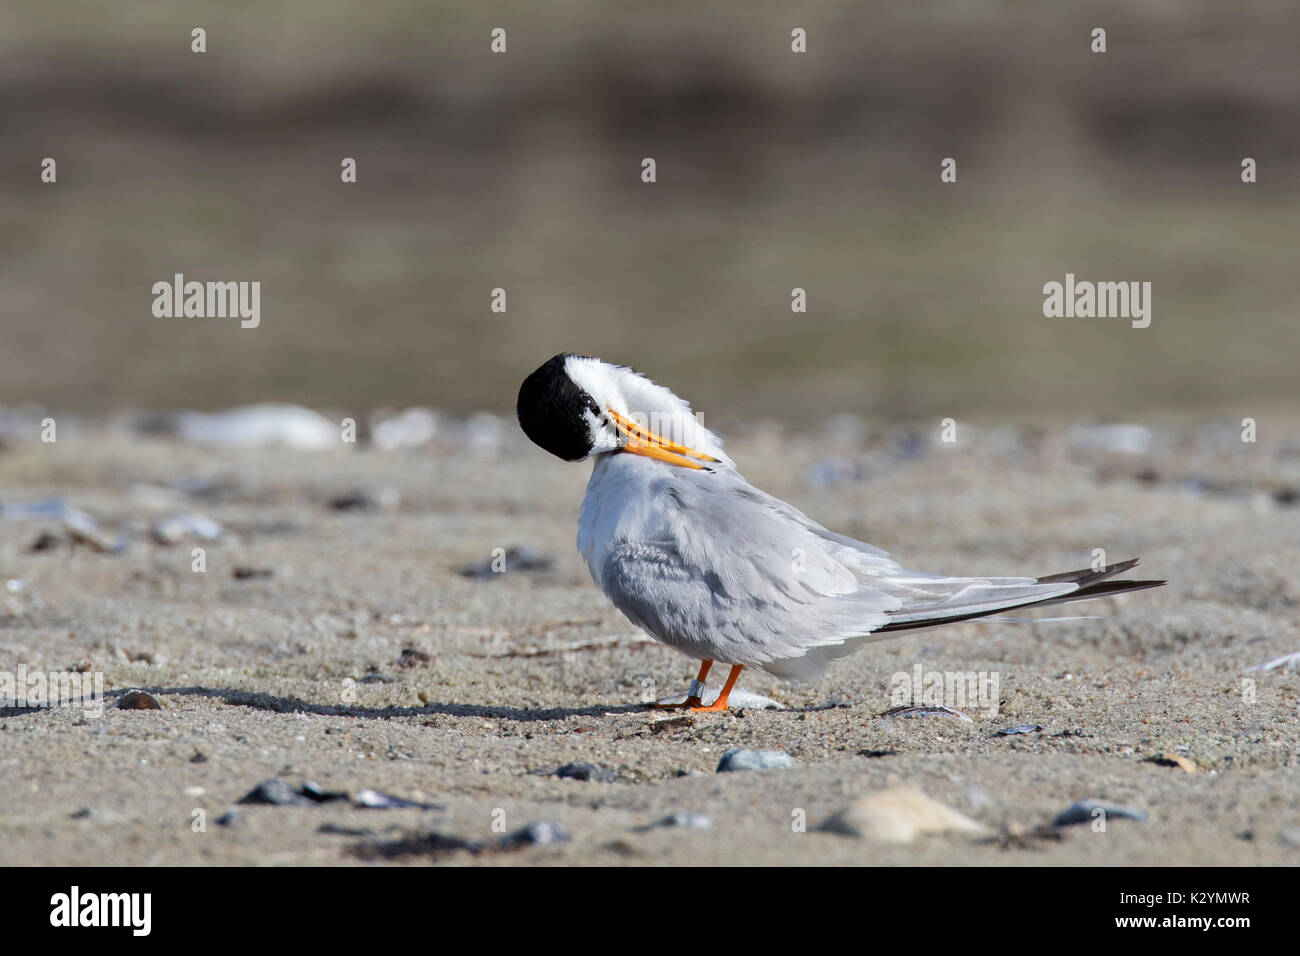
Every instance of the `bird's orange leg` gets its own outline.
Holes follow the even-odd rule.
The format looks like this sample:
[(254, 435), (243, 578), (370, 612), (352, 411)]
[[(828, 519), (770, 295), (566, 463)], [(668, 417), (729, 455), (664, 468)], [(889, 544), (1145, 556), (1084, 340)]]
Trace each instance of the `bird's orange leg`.
[(708, 706), (691, 706), (692, 712), (723, 712), (727, 710), (728, 699), (744, 665), (733, 665), (725, 683), (716, 701)]
[(683, 703), (675, 704), (656, 704), (655, 706), (662, 709), (699, 708), (702, 704), (701, 695), (704, 689), (705, 680), (713, 662), (705, 659), (702, 663), (696, 679), (692, 683), (687, 699)]

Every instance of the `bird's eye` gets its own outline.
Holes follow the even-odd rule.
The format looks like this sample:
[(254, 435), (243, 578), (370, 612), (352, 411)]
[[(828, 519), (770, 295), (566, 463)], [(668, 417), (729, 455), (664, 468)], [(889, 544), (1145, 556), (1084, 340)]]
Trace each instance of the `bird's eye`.
[(594, 399), (589, 395), (584, 395), (583, 398), (586, 409), (594, 413), (599, 414), (600, 410), (598, 405)]

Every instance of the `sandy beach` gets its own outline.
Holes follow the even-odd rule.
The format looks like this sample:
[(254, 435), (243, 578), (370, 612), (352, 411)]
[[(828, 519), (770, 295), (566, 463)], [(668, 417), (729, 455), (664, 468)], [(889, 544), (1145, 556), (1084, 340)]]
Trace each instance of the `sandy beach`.
[[(548, 864), (1292, 864), (1300, 862), (1297, 664), (1250, 670), (1300, 650), (1294, 560), (1300, 525), (1300, 420), (1268, 420), (1257, 443), (1242, 443), (1236, 424), (1126, 432), (1082, 427), (1020, 429), (959, 426), (956, 444), (940, 443), (937, 429), (749, 428), (727, 446), (746, 476), (832, 528), (884, 547), (909, 566), (948, 573), (1046, 574), (1090, 565), (1096, 547), (1112, 561), (1141, 555), (1140, 577), (1168, 578), (1169, 586), (1116, 599), (1027, 612), (1019, 617), (1098, 616), (1046, 623), (968, 623), (869, 645), (808, 685), (746, 671), (739, 687), (784, 705), (689, 716), (652, 709), (645, 702), (685, 690), (695, 664), (639, 634), (595, 589), (574, 548), (576, 515), (589, 465), (564, 465), (529, 445), (509, 420), (444, 420), (430, 445), (387, 452), (364, 443), (322, 451), (217, 448), (89, 420), (65, 423), (55, 444), (14, 439), (0, 454), (0, 658), (8, 669), (103, 673), (106, 709), (10, 707), (0, 711), (0, 865)], [(982, 831), (932, 834), (901, 844), (822, 831), (819, 826), (859, 797), (896, 784), (916, 789), (979, 823)], [(952, 715), (890, 717), (891, 687), (919, 666), (925, 672), (982, 674), (997, 681), (996, 701)], [(1080, 799), (1135, 809), (1148, 817), (1052, 828), (1058, 814)], [(793, 767), (718, 774), (726, 750), (785, 751)], [(162, 518), (198, 514), (220, 527), (215, 540), (158, 541)], [(239, 804), (261, 781), (320, 787), (303, 805)], [(91, 517), (104, 540), (70, 534), (66, 522), (18, 507), (53, 499)], [(534, 823), (558, 824), (568, 841), (503, 849), (499, 838)], [(162, 710), (117, 709), (123, 693), (142, 688)], [(364, 790), (420, 805), (387, 809), (362, 807)], [(654, 826), (673, 814), (707, 817), (708, 827)], [(594, 764), (585, 781), (554, 775), (569, 763)], [(537, 569), (510, 567), (516, 547), (542, 559)], [(495, 548), (506, 555), (504, 574), (489, 570)]]

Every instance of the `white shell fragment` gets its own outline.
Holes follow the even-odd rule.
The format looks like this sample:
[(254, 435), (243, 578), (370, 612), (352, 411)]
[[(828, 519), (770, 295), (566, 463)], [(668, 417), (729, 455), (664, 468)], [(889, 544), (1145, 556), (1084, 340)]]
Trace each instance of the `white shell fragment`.
[(921, 834), (948, 832), (984, 833), (984, 826), (917, 790), (906, 787), (890, 787), (861, 797), (820, 826), (823, 831), (883, 842), (908, 843)]
[(182, 440), (229, 447), (262, 447), (278, 445), (299, 450), (320, 450), (339, 446), (341, 442), (341, 427), (314, 411), (300, 406), (268, 403), (242, 407), (219, 413), (185, 412), (176, 421), (176, 432)]

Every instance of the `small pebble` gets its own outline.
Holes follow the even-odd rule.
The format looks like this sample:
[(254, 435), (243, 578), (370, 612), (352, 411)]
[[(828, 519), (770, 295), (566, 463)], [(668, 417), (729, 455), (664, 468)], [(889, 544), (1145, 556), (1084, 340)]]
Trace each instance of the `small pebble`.
[(72, 540), (89, 545), (97, 551), (106, 554), (119, 554), (127, 548), (127, 541), (125, 536), (112, 537), (104, 531), (93, 517), (76, 509), (67, 508), (63, 516), (63, 527)]
[(705, 815), (689, 812), (676, 812), (662, 818), (646, 826), (639, 828), (640, 832), (658, 828), (678, 828), (706, 830), (712, 827), (711, 818)]
[[(271, 778), (260, 783), (252, 790), (237, 802), (241, 804), (262, 804), (278, 806), (312, 806), (323, 801), (310, 791), (294, 787), (281, 778)], [(317, 786), (316, 793), (320, 792)]]
[(65, 539), (58, 535), (47, 532), (42, 532), (32, 543), (29, 547), (29, 551), (34, 552), (41, 552), (53, 550), (65, 543)]
[(343, 791), (326, 791), (318, 784), (313, 781), (306, 781), (299, 789), (300, 794), (317, 803), (344, 800), (348, 800), (348, 794)]
[(544, 821), (529, 824), (501, 838), (502, 849), (516, 849), (528, 846), (543, 846), (569, 842), (571, 836), (558, 824)]
[(117, 811), (108, 809), (85, 807), (69, 815), (71, 819), (88, 820), (92, 822), (101, 824), (120, 823), (124, 818)]
[(553, 559), (548, 555), (523, 547), (510, 547), (500, 559), (493, 557), (483, 562), (465, 565), (458, 569), (458, 573), (462, 576), (481, 579), (490, 579), (509, 572), (520, 571), (543, 570), (551, 566)]
[(362, 807), (374, 809), (412, 809), (435, 810), (443, 809), (440, 805), (417, 802), (374, 790), (366, 789), (356, 794), (356, 802)]
[(329, 508), (341, 511), (372, 511), (396, 509), (400, 504), (400, 493), (394, 488), (384, 488), (373, 492), (362, 489), (353, 490), (330, 499)]
[(272, 569), (264, 568), (257, 568), (246, 566), (236, 566), (232, 571), (232, 577), (237, 580), (262, 579), (271, 578), (274, 573)]
[(123, 695), (115, 706), (119, 709), (130, 710), (163, 710), (161, 703), (153, 695), (140, 690), (133, 690)]
[(733, 749), (724, 753), (716, 769), (718, 773), (727, 772), (789, 768), (795, 766), (795, 760), (785, 751), (766, 751), (739, 749)]
[(616, 781), (616, 775), (613, 771), (602, 768), (594, 764), (585, 762), (574, 762), (558, 767), (554, 775), (559, 778), (591, 782), (609, 783)]
[(204, 515), (197, 513), (187, 513), (169, 516), (153, 523), (150, 533), (156, 542), (165, 545), (175, 544), (191, 537), (207, 541), (216, 541), (222, 537), (224, 530), (218, 522)]
[(403, 649), (397, 661), (397, 665), (404, 668), (408, 668), (423, 665), (432, 661), (431, 655), (412, 647), (408, 647)]
[(1131, 819), (1143, 822), (1148, 821), (1148, 814), (1142, 810), (1090, 800), (1077, 801), (1057, 816), (1052, 825), (1058, 827), (1086, 823), (1090, 823), (1095, 819), (1101, 818), (1102, 815), (1094, 815), (1095, 811), (1102, 810), (1106, 819), (1113, 817)]
[(1043, 729), (1040, 725), (1034, 724), (1026, 724), (1004, 729), (997, 731), (997, 736), (1005, 736), (1029, 734), (1042, 731)]

